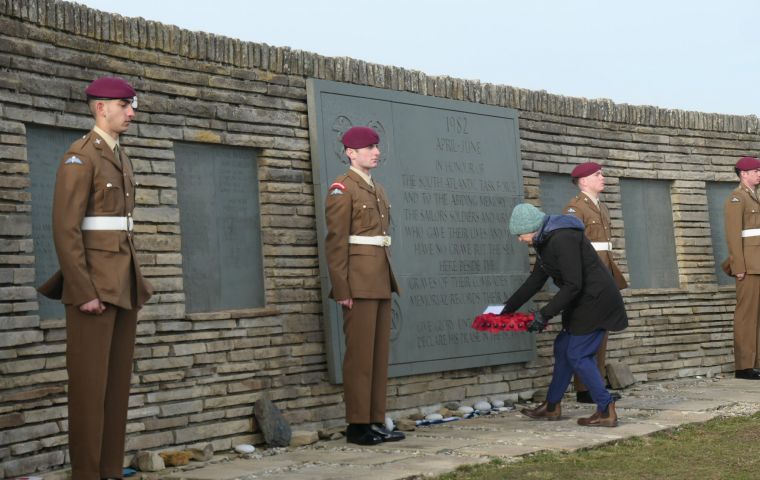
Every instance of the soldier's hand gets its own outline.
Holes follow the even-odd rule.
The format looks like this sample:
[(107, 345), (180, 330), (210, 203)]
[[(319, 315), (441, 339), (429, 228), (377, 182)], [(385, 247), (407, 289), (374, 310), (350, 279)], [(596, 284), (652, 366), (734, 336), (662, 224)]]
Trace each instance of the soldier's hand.
[(79, 306), (80, 311), (90, 314), (94, 314), (98, 315), (102, 313), (106, 308), (104, 304), (97, 298), (83, 304)]
[(353, 299), (349, 298), (350, 299), (341, 300), (337, 300), (337, 303), (342, 306), (347, 307), (345, 308), (351, 309), (353, 304)]
[(736, 276), (737, 280), (741, 281), (745, 277), (745, 273), (737, 273)]

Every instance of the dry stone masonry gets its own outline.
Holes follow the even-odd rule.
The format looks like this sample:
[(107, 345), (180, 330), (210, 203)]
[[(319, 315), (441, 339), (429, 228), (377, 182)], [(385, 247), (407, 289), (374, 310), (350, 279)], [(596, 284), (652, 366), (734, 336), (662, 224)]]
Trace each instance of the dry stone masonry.
[[(136, 239), (146, 275), (156, 287), (156, 295), (140, 314), (127, 437), (127, 451), (202, 448), (210, 442), (216, 452), (264, 440), (253, 416), (253, 403), (266, 396), (299, 431), (330, 428), (343, 423), (342, 387), (328, 383), (320, 299), (315, 209), (310, 158), (305, 81), (310, 77), (517, 109), (520, 115), (521, 149), (526, 200), (539, 201), (542, 173), (568, 173), (575, 163), (592, 159), (604, 164), (619, 264), (628, 272), (619, 178), (666, 181), (670, 188), (679, 286), (665, 289), (628, 289), (624, 295), (632, 326), (610, 337), (609, 358), (627, 363), (637, 381), (709, 375), (732, 370), (733, 286), (716, 283), (711, 224), (706, 193), (708, 182), (735, 182), (732, 165), (740, 156), (760, 151), (758, 118), (681, 111), (577, 98), (422, 73), (348, 58), (335, 58), (182, 29), (139, 18), (127, 18), (56, 0), (0, 0), (0, 478), (64, 467), (68, 460), (64, 320), (40, 315), (35, 286), (45, 279), (35, 275), (31, 182), (27, 130), (32, 126), (83, 131), (92, 126), (82, 90), (95, 77), (109, 73), (127, 78), (140, 93), (138, 119), (121, 141), (131, 156), (139, 182)], [(261, 308), (186, 314), (174, 142), (251, 148), (257, 161), (265, 303)], [(551, 335), (539, 336), (537, 359), (533, 362), (394, 378), (389, 381), (389, 410), (396, 417), (450, 401), (467, 403), (546, 387), (551, 369)]]

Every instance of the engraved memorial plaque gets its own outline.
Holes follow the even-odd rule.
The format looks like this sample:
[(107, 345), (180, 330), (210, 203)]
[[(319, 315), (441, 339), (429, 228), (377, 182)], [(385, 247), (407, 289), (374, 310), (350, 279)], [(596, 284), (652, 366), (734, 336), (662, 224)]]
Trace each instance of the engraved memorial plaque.
[(620, 178), (623, 217), (625, 222), (626, 252), (630, 277), (631, 288), (678, 288), (679, 283), (670, 192), (671, 183), (666, 181)]
[[(71, 144), (88, 132), (30, 124), (26, 124), (27, 154), (30, 170), (32, 205), (32, 232), (35, 260), (35, 285), (39, 286), (58, 270), (59, 266), (52, 235), (52, 206), (57, 169), (61, 159)], [(38, 294), (39, 314), (42, 319), (65, 318), (64, 306), (58, 300), (52, 300)]]
[(735, 281), (733, 277), (728, 276), (721, 268), (721, 263), (729, 257), (726, 239), (724, 221), (725, 220), (724, 209), (724, 204), (729, 195), (738, 185), (738, 181), (733, 183), (723, 182), (707, 182), (706, 189), (708, 204), (709, 220), (711, 231), (711, 236), (715, 266), (716, 283), (720, 285), (734, 285)]
[(186, 311), (190, 313), (259, 307), (264, 306), (263, 263), (260, 234), (260, 216), (256, 157), (251, 149), (177, 142), (175, 146), (178, 198), (182, 239), (183, 282), (186, 299)]
[(403, 294), (393, 297), (390, 376), (397, 376), (526, 361), (535, 358), (533, 335), (524, 333), (483, 333), (471, 329), (472, 320), (489, 304), (502, 303), (526, 277), (529, 269), (527, 249), (508, 233), (508, 220), (513, 206), (522, 200), (522, 184), (517, 115), (514, 110), (332, 82), (309, 80), (308, 89), (310, 131), (320, 247), (320, 264), (330, 379), (340, 383), (342, 358), (345, 346), (340, 311), (329, 297), (330, 286), (323, 245), (325, 235), (324, 202), (329, 184), (349, 167), (339, 139), (350, 126), (363, 125), (373, 127), (380, 135), (381, 161), (372, 174), (385, 188), (391, 204), (392, 265)]
[(553, 215), (561, 215), (565, 206), (574, 197), (579, 194), (579, 190), (577, 186), (572, 183), (569, 173), (564, 175), (551, 173), (542, 173), (539, 174), (540, 182), (540, 192), (541, 208), (546, 214)]

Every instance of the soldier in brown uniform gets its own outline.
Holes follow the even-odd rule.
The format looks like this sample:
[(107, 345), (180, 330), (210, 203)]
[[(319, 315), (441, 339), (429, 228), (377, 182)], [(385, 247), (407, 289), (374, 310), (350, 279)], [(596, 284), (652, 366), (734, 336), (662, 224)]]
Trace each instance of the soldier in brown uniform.
[(60, 270), (39, 289), (42, 294), (65, 303), (67, 344), (66, 359), (68, 378), (69, 448), (73, 480), (98, 480), (106, 478), (122, 478), (127, 413), (138, 310), (151, 296), (151, 287), (141, 276), (132, 237), (135, 185), (130, 159), (119, 149), (119, 135), (127, 130), (134, 116), (135, 91), (126, 81), (112, 77), (102, 77), (92, 82), (86, 89), (89, 107), (95, 119), (94, 129), (71, 145), (58, 166), (53, 202), (52, 229)]
[(728, 246), (729, 258), (722, 264), (725, 271), (736, 278), (736, 305), (734, 322), (735, 378), (756, 380), (760, 378), (760, 359), (758, 348), (760, 341), (760, 204), (756, 189), (760, 181), (760, 160), (752, 157), (743, 157), (736, 163), (735, 171), (740, 180), (740, 184), (727, 198), (724, 205), (725, 219), (725, 235)]
[[(622, 290), (628, 286), (622, 273), (614, 261), (612, 254), (611, 229), (611, 223), (609, 211), (599, 197), (605, 186), (601, 165), (594, 162), (586, 162), (576, 166), (571, 173), (572, 181), (580, 190), (579, 194), (572, 198), (565, 207), (563, 212), (577, 217), (584, 223), (586, 236), (591, 242), (604, 265), (608, 267), (618, 288)], [(594, 403), (587, 388), (579, 378), (575, 375), (574, 382), (577, 401), (583, 403)], [(606, 351), (608, 336), (606, 333), (595, 356), (601, 376), (605, 378)]]
[(330, 186), (325, 211), (327, 228), (326, 254), (332, 287), (331, 296), (342, 308), (346, 348), (343, 365), (344, 394), (348, 427), (346, 433), (348, 442), (370, 446), (385, 441), (395, 441), (404, 439), (403, 433), (384, 428), (391, 317), (391, 294), (399, 290), (390, 265), (390, 206), (383, 187), (371, 178), (370, 171), (377, 166), (380, 155), (378, 147), (379, 137), (373, 129), (366, 127), (353, 127), (343, 135), (342, 140), (351, 168)]

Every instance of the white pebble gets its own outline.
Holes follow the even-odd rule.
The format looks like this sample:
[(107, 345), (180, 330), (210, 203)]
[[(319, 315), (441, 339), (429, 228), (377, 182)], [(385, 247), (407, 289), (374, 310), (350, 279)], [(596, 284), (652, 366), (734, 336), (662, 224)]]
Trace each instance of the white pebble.
[(492, 405), (495, 409), (496, 408), (504, 407), (505, 403), (504, 401), (500, 400), (494, 400), (492, 401)]
[(431, 421), (442, 420), (443, 418), (443, 416), (441, 414), (437, 413), (431, 413), (433, 414), (429, 414), (424, 418), (427, 420)]
[(471, 407), (467, 406), (460, 406), (457, 412), (459, 412), (463, 414), (468, 414), (473, 412), (475, 410)]
[(247, 444), (242, 444), (235, 446), (234, 450), (238, 453), (245, 454), (253, 453), (255, 451), (255, 447), (253, 445)]
[(392, 432), (394, 430), (395, 426), (395, 425), (392, 419), (388, 416), (385, 417), (385, 421), (384, 423), (387, 430)]
[(486, 401), (479, 401), (481, 402), (477, 402), (474, 406), (475, 410), (484, 411), (488, 411), (492, 408), (490, 403)]

